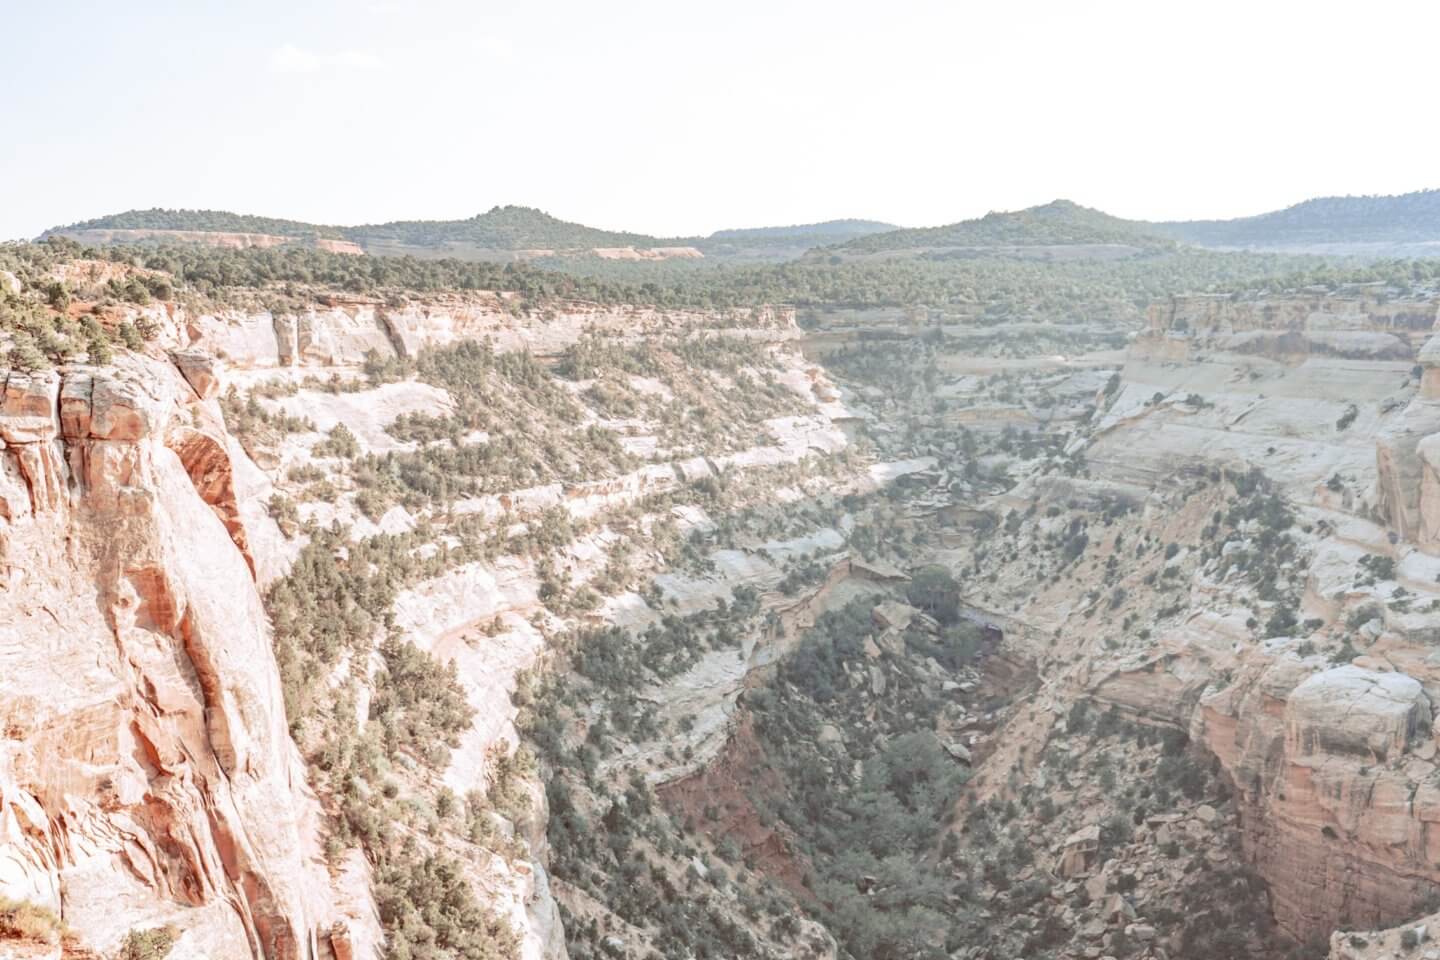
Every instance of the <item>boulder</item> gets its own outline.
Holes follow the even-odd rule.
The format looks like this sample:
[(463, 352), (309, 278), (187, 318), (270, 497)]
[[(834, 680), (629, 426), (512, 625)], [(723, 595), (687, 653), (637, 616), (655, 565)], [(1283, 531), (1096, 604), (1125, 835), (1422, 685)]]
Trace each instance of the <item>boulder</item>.
[(1286, 704), (1286, 750), (1294, 757), (1320, 753), (1345, 754), (1382, 760), (1402, 754), (1413, 736), (1431, 724), (1431, 706), (1418, 681), (1405, 674), (1396, 672), (1383, 673), (1348, 664), (1312, 675), (1293, 690)]
[(970, 751), (964, 744), (957, 741), (951, 741), (944, 746), (946, 750), (952, 758), (967, 765), (971, 764), (972, 760), (972, 756)]
[(210, 399), (219, 393), (221, 378), (221, 369), (220, 362), (212, 356), (200, 351), (178, 351), (172, 356), (176, 366), (200, 399)]
[(882, 629), (904, 630), (921, 611), (906, 604), (895, 601), (886, 601), (876, 606), (872, 612), (872, 618), (878, 627)]
[(1093, 824), (1071, 833), (1065, 840), (1057, 870), (1061, 877), (1070, 878), (1088, 873), (1098, 856), (1100, 837), (1099, 825)]
[(1143, 943), (1147, 943), (1155, 938), (1157, 931), (1155, 927), (1147, 924), (1136, 924), (1127, 925), (1125, 929), (1127, 935)]
[(158, 433), (161, 426), (168, 418), (165, 403), (149, 393), (137, 379), (123, 379), (112, 376), (102, 376), (95, 379), (91, 395), (91, 413), (90, 434), (92, 438), (115, 441), (134, 442)]
[(60, 379), (58, 375), (50, 371), (30, 374), (12, 370), (4, 382), (3, 397), (0, 397), (0, 438), (11, 444), (32, 443), (55, 438), (58, 434), (57, 407)]

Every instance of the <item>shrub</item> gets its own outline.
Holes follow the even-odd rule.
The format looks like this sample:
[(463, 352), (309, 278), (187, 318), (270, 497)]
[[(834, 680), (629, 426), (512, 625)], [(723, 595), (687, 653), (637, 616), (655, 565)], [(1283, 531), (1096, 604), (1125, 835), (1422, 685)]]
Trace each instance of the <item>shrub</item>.
[(907, 598), (911, 604), (925, 611), (943, 622), (953, 622), (959, 615), (959, 584), (949, 570), (939, 565), (929, 565), (917, 571), (907, 589)]
[(173, 925), (142, 930), (131, 930), (126, 936), (117, 955), (117, 960), (161, 960), (170, 953), (180, 932)]
[(325, 439), (316, 444), (312, 451), (313, 455), (321, 457), (334, 457), (344, 459), (352, 459), (360, 453), (358, 441), (354, 434), (342, 423), (337, 423)]
[(58, 917), (48, 908), (24, 901), (17, 901), (0, 898), (0, 932), (8, 937), (55, 942), (63, 926)]

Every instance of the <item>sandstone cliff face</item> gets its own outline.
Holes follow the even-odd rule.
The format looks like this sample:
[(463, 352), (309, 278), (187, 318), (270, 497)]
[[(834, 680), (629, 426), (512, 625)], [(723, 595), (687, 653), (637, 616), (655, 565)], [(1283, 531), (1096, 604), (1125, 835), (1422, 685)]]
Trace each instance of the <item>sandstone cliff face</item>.
[[(488, 340), (497, 351), (522, 350), (550, 357), (594, 331), (622, 343), (648, 335), (722, 334), (781, 342), (797, 334), (788, 315), (767, 310), (709, 314), (559, 302), (540, 315), (517, 316), (508, 294), (441, 295), (398, 302), (331, 292), (317, 295), (311, 305), (287, 313), (258, 309), (195, 315), (179, 310), (152, 317), (181, 371), (203, 397), (236, 388), (241, 399), (256, 386), (293, 385), (293, 390), (254, 390), (264, 408), (314, 425), (276, 439), (256, 465), (226, 444), (221, 453), (177, 429), (175, 445), (196, 485), (206, 490), (226, 477), (234, 497), (215, 496), (213, 510), (226, 529), (235, 529), (262, 583), (282, 573), (306, 540), (303, 530), (279, 541), (262, 505), (275, 490), (297, 496), (300, 521), (351, 524), (351, 538), (415, 530), (426, 518), (425, 508), (396, 506), (373, 521), (356, 509), (350, 491), (314, 499), (289, 476), (291, 467), (335, 468), (343, 489), (345, 468), (311, 456), (315, 438), (343, 423), (363, 454), (414, 451), (417, 445), (386, 430), (400, 414), (447, 415), (457, 402), (446, 390), (415, 378), (364, 387), (366, 358), (396, 359), (469, 340)], [(502, 556), (457, 565), (404, 588), (392, 607), (397, 630), (424, 651), (458, 668), (459, 681), (476, 715), (438, 778), (458, 795), (486, 786), (498, 755), (514, 749), (516, 706), (510, 701), (519, 675), (546, 659), (550, 641), (568, 625), (536, 596), (541, 581), (533, 556)], [(642, 462), (631, 470), (598, 479), (546, 483), (458, 499), (448, 506), (451, 515), (523, 522), (557, 509), (594, 530), (545, 555), (578, 587), (602, 573), (610, 554), (636, 534), (605, 527), (607, 516), (621, 510), (640, 516), (643, 527), (665, 517), (652, 517), (646, 499), (687, 497), (689, 486), (724, 469), (732, 478), (793, 466), (806, 457), (843, 453), (848, 439), (832, 421), (846, 415), (820, 371), (790, 355), (775, 373), (814, 412), (758, 421), (752, 446), (669, 463), (650, 426), (638, 419), (606, 423)], [(528, 847), (499, 856), (460, 845), (466, 879), (481, 902), (511, 922), (526, 960), (565, 956), (565, 939), (545, 863), (543, 791), (533, 811), (513, 824)], [(667, 596), (716, 598), (758, 575), (771, 584), (782, 576), (777, 563), (750, 562), (716, 581), (666, 583)], [(732, 655), (701, 693), (708, 716), (724, 724), (744, 676)], [(622, 622), (644, 601), (629, 592), (608, 599), (596, 615)], [(712, 523), (701, 511), (674, 512), (684, 526)], [(637, 383), (634, 389), (672, 396), (659, 380)], [(325, 390), (329, 378), (355, 382), (360, 389)], [(700, 726), (694, 740), (717, 740), (717, 730)], [(465, 438), (467, 445), (488, 442), (484, 434)]]
[[(1205, 695), (1192, 728), (1228, 771), (1239, 795), (1243, 839), (1249, 856), (1269, 884), (1276, 922), (1298, 938), (1309, 939), (1338, 927), (1373, 926), (1410, 916), (1428, 888), (1440, 878), (1434, 865), (1440, 842), (1440, 791), (1431, 780), (1435, 766), (1406, 751), (1429, 741), (1431, 706), (1419, 683), (1409, 676), (1350, 665), (1321, 671), (1294, 659), (1259, 657), (1245, 666), (1234, 685)], [(1424, 752), (1435, 755), (1432, 741)]]
[[(1269, 907), (1284, 933), (1310, 943), (1341, 929), (1365, 929), (1412, 921), (1440, 882), (1435, 742), (1430, 728), (1440, 684), (1433, 660), (1440, 491), (1440, 416), (1436, 412), (1436, 300), (1386, 303), (1364, 293), (1328, 296), (1318, 293), (1248, 301), (1220, 297), (1178, 298), (1151, 308), (1149, 329), (1136, 340), (1116, 386), (1097, 395), (1098, 414), (1065, 447), (1080, 452), (1096, 485), (1144, 489), (1134, 521), (1115, 520), (1074, 499), (1021, 485), (989, 505), (996, 522), (1055, 509), (1055, 528), (985, 543), (987, 564), (1009, 547), (1014, 557), (1055, 548), (1072, 516), (1088, 523), (1089, 542), (1071, 583), (1046, 584), (1025, 561), (975, 590), (988, 608), (1038, 630), (1046, 643), (1020, 646), (1005, 628), (1005, 646), (1034, 656), (1044, 681), (1032, 711), (1007, 725), (1006, 745), (977, 768), (977, 788), (1003, 797), (1011, 771), (1057, 731), (1054, 720), (1076, 697), (1148, 723), (1183, 729), (1227, 780), (1246, 858), (1265, 882)], [(1227, 488), (1223, 476), (1259, 470), (1293, 512), (1294, 557), (1275, 561), (1244, 522), (1227, 534), (1229, 502), (1196, 506), (1192, 521), (1183, 516), (1199, 491)], [(1167, 564), (1140, 576), (1151, 544), (1166, 547)], [(1269, 591), (1244, 586), (1245, 577), (1266, 566), (1272, 569)], [(1335, 956), (1391, 956), (1357, 951), (1337, 935)], [(1293, 609), (1293, 620), (1271, 626), (1276, 605)]]
[(111, 369), (7, 376), (0, 422), (0, 688), (5, 736), (0, 748), (0, 894), (49, 905), (94, 949), (112, 950), (131, 928), (171, 923), (183, 931), (174, 956), (291, 958), (329, 953), (331, 924), (343, 923), (318, 855), (318, 809), (307, 791), (305, 771), (288, 735), (274, 659), (237, 512), (222, 426), (174, 366), (133, 356)]
[(1432, 330), (1439, 316), (1434, 300), (1386, 300), (1372, 294), (1362, 292), (1339, 295), (1316, 293), (1256, 299), (1238, 299), (1219, 294), (1175, 296), (1151, 306), (1146, 315), (1151, 336), (1175, 334), (1206, 339), (1250, 332), (1278, 334), (1288, 332), (1311, 333), (1343, 331), (1386, 331), (1404, 335)]
[(778, 339), (799, 337), (799, 330), (789, 323), (792, 314), (769, 309), (736, 311), (729, 328), (723, 315), (577, 302), (559, 303), (543, 317), (517, 316), (511, 309), (514, 297), (500, 292), (465, 295), (439, 295), (390, 307), (373, 298), (332, 296), (292, 314), (259, 309), (195, 315), (179, 311), (161, 316), (152, 309), (151, 316), (166, 328), (169, 346), (196, 348), (212, 354), (223, 354), (236, 368), (258, 370), (279, 367), (360, 367), (371, 350), (381, 358), (412, 357), (429, 348), (443, 347), (463, 341), (489, 339), (497, 351), (525, 349), (540, 355), (556, 355), (588, 332), (639, 339), (647, 335), (703, 330)]

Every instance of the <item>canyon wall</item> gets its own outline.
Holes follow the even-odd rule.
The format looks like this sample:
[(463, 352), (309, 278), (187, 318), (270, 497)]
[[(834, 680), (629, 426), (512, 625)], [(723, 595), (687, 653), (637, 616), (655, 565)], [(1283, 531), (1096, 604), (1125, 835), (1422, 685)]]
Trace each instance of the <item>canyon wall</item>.
[[(215, 399), (222, 391), (279, 376), (357, 376), (367, 357), (396, 358), (465, 340), (488, 339), (499, 348), (558, 353), (587, 331), (713, 328), (716, 317), (577, 305), (545, 322), (514, 316), (502, 295), (439, 299), (391, 310), (365, 299), (337, 295), (295, 315), (246, 310), (198, 315), (161, 303), (130, 312), (153, 323), (172, 361), (130, 354), (105, 369), (73, 365), (38, 374), (6, 373), (0, 422), (0, 641), (3, 646), (6, 747), (0, 760), (0, 895), (50, 907), (93, 949), (113, 950), (131, 930), (170, 925), (178, 930), (176, 958), (375, 956), (382, 940), (365, 859), (354, 852), (330, 863), (323, 850), (328, 829), (287, 725), (260, 587), (284, 573), (300, 545), (280, 536), (264, 505), (275, 484), (227, 431)], [(478, 721), (446, 776), (461, 793), (483, 779), (495, 744), (515, 743), (510, 696), (516, 677), (543, 651), (543, 638), (527, 621), (540, 610), (532, 567), (501, 562), (463, 568), (447, 580), (420, 584), (397, 601), (400, 626), (421, 647), (464, 667)], [(521, 935), (524, 957), (563, 957), (565, 944), (544, 867), (544, 801), (528, 820), (534, 860), (482, 862), (471, 878)], [(566, 504), (581, 515), (654, 492), (654, 484), (637, 475), (635, 482), (599, 481), (591, 493), (571, 497), (559, 489), (515, 497), (535, 510)], [(355, 397), (330, 420), (375, 438), (401, 409)], [(459, 635), (499, 616), (512, 626), (496, 643), (515, 647), (513, 657), (480, 656)], [(426, 395), (419, 408), (443, 413), (449, 398)], [(761, 320), (785, 336), (786, 321), (767, 313)], [(803, 438), (788, 458), (804, 454), (811, 441)]]
[(319, 854), (320, 810), (306, 788), (306, 771), (289, 737), (267, 625), (236, 517), (222, 424), (175, 366), (134, 356), (108, 369), (73, 367), (31, 376), (10, 372), (0, 413), (0, 636), (5, 733), (0, 769), (0, 895), (48, 905), (97, 949), (112, 950), (131, 929), (171, 924), (180, 930), (175, 956), (298, 958), (329, 954), (353, 921), (358, 931), (375, 924), (371, 916), (344, 917)]
[[(1436, 631), (1436, 476), (1428, 458), (1440, 429), (1434, 390), (1436, 300), (1390, 301), (1366, 294), (1316, 294), (1256, 302), (1220, 297), (1175, 298), (1150, 310), (1150, 329), (1134, 343), (1119, 390), (1098, 423), (1086, 454), (1102, 478), (1160, 486), (1183, 463), (1203, 471), (1261, 469), (1300, 511), (1296, 537), (1306, 558), (1279, 575), (1303, 586), (1297, 622), (1284, 636), (1265, 638), (1255, 626), (1274, 605), (1257, 601), (1234, 578), (1199, 574), (1179, 623), (1160, 626), (1156, 647), (1107, 674), (1102, 668), (1087, 684), (1093, 697), (1142, 718), (1182, 728), (1216, 758), (1233, 784), (1245, 852), (1268, 885), (1273, 913), (1281, 927), (1302, 942), (1327, 937), (1332, 930), (1387, 926), (1414, 916), (1440, 883), (1440, 803), (1431, 720), (1440, 685), (1430, 646)], [(1239, 537), (1225, 551), (1248, 549)]]

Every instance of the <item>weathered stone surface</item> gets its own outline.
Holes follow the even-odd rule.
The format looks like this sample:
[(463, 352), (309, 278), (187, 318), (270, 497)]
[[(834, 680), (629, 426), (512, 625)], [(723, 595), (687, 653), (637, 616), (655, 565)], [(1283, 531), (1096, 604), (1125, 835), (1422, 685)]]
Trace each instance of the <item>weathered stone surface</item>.
[(112, 375), (95, 378), (91, 395), (91, 414), (90, 435), (94, 438), (115, 441), (134, 442), (155, 435), (168, 418), (167, 406), (174, 406), (174, 397), (160, 398), (151, 393), (153, 382), (143, 382), (138, 377), (121, 379)]
[(1100, 839), (1100, 827), (1093, 824), (1073, 833), (1065, 840), (1058, 870), (1061, 877), (1070, 878), (1084, 875), (1090, 871), (1098, 855)]
[(67, 440), (83, 440), (89, 438), (91, 426), (93, 385), (94, 379), (92, 372), (85, 370), (71, 370), (65, 374), (59, 393), (59, 412), (63, 436)]
[(24, 477), (34, 510), (0, 510), (0, 715), (7, 733), (0, 755), (0, 895), (32, 900), (62, 911), (69, 926), (93, 949), (112, 951), (132, 926), (174, 923), (182, 932), (176, 956), (300, 958), (308, 955), (311, 939), (338, 919), (319, 843), (319, 811), (305, 787), (306, 774), (289, 737), (264, 614), (243, 555), (164, 437), (177, 405), (167, 365), (129, 357), (112, 369), (37, 378), (8, 377), (3, 422), (8, 435), (0, 456), (0, 496), (8, 497), (5, 477)]
[(221, 378), (221, 365), (217, 359), (205, 352), (193, 350), (175, 352), (173, 360), (185, 379), (201, 399), (210, 399), (219, 393)]
[(1245, 850), (1269, 885), (1275, 918), (1284, 929), (1301, 938), (1345, 924), (1377, 924), (1410, 911), (1440, 849), (1440, 833), (1433, 837), (1431, 824), (1440, 824), (1440, 791), (1428, 783), (1413, 785), (1405, 771), (1380, 764), (1403, 754), (1408, 740), (1430, 724), (1430, 706), (1418, 681), (1399, 672), (1382, 673), (1351, 665), (1316, 672), (1299, 661), (1258, 655), (1241, 667), (1234, 684), (1203, 697), (1191, 732), (1216, 754), (1236, 787)]
[(1418, 682), (1402, 673), (1378, 673), (1350, 664), (1312, 675), (1294, 689), (1286, 700), (1286, 751), (1297, 758), (1317, 754), (1352, 754), (1380, 762), (1403, 753), (1410, 739), (1423, 729), (1428, 732), (1431, 718), (1430, 704)]
[(0, 399), (0, 438), (10, 444), (22, 444), (52, 439), (58, 434), (57, 401), (60, 379), (54, 372), (28, 374), (11, 370), (4, 381), (3, 399)]
[[(1440, 401), (1416, 400), (1409, 405), (1397, 421), (1380, 432), (1376, 438), (1378, 510), (1400, 537), (1419, 541), (1428, 546), (1430, 542), (1422, 532), (1422, 500), (1426, 486), (1425, 477), (1426, 471), (1420, 445), (1426, 438), (1440, 432)], [(1440, 510), (1432, 505), (1430, 513), (1437, 515), (1436, 523), (1440, 525)], [(1438, 489), (1433, 477), (1429, 485), (1432, 492)]]
[(1421, 387), (1421, 396), (1431, 400), (1440, 399), (1440, 336), (1432, 336), (1422, 347), (1417, 356), (1417, 361), (1423, 368)]

